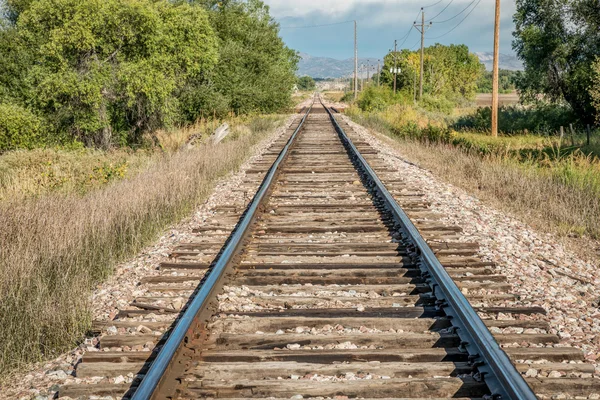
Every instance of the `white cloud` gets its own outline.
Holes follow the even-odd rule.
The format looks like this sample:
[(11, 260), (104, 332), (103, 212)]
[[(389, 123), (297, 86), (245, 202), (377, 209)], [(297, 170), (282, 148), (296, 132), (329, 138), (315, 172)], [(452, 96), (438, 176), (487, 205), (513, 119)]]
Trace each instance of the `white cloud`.
[(300, 0), (296, 1), (282, 0), (266, 0), (265, 2), (271, 7), (272, 13), (276, 18), (293, 17), (301, 17), (315, 13), (322, 14), (329, 16), (343, 16), (348, 14), (358, 8), (375, 5), (382, 7), (382, 11), (388, 10), (398, 7), (413, 6), (419, 8), (420, 4), (418, 0), (406, 0), (402, 1), (394, 0)]
[[(383, 47), (387, 49), (394, 38), (402, 41), (409, 30), (421, 7), (432, 5), (436, 0), (264, 0), (271, 8), (271, 15), (281, 22), (283, 27), (305, 26), (333, 23), (355, 19), (359, 22), (359, 41), (365, 51), (380, 52)], [(461, 24), (449, 33), (463, 18), (471, 8), (450, 21), (433, 25), (427, 35), (431, 40), (426, 40), (426, 46), (434, 42), (449, 43), (465, 43), (471, 48), (482, 51), (491, 51), (493, 42), (494, 0), (480, 0), (479, 4)], [(512, 17), (515, 11), (515, 0), (502, 1), (501, 52), (511, 53), (511, 33), (514, 28)], [(454, 16), (471, 4), (473, 0), (454, 0), (434, 21), (443, 21)], [(322, 46), (318, 43), (308, 45), (299, 38), (310, 34), (305, 30), (283, 29), (285, 37), (297, 43), (309, 52)], [(443, 0), (437, 4), (425, 8), (426, 19), (436, 16), (452, 0)], [(418, 41), (419, 34), (413, 29), (403, 45), (410, 47)], [(336, 29), (328, 31), (328, 42), (335, 42), (338, 35)], [(381, 44), (382, 39), (386, 45)]]
[[(284, 0), (264, 0), (271, 8), (271, 14), (277, 19), (289, 18), (300, 19), (304, 18), (317, 19), (321, 24), (323, 20), (340, 21), (350, 17), (358, 19), (363, 25), (376, 26), (411, 23), (417, 14), (421, 6), (435, 4), (436, 0), (425, 1), (421, 0), (298, 0), (294, 1)], [(494, 0), (483, 0), (464, 23), (475, 20), (479, 21), (493, 19)], [(467, 6), (473, 0), (454, 0), (451, 4), (437, 20), (453, 16)], [(509, 20), (514, 12), (514, 1), (504, 1), (502, 5), (502, 17)], [(434, 16), (446, 6), (449, 0), (445, 0), (425, 9), (426, 16)], [(445, 25), (452, 26), (461, 20), (465, 13)]]

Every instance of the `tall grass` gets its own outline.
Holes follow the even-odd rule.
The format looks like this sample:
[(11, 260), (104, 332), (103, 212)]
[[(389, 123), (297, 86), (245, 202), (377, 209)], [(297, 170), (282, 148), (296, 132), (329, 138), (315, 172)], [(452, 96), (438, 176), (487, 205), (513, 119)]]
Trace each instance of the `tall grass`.
[[(456, 184), (477, 191), (526, 217), (531, 222), (541, 222), (553, 226), (558, 233), (571, 235), (588, 235), (593, 238), (600, 238), (600, 161), (594, 153), (585, 154), (586, 147), (570, 146), (570, 140), (529, 135), (493, 138), (482, 134), (451, 131), (442, 120), (432, 122), (425, 114), (409, 107), (397, 105), (380, 112), (365, 113), (355, 108), (348, 109), (347, 114), (358, 123), (391, 137), (401, 144), (400, 148), (410, 160), (418, 163)], [(398, 113), (398, 107), (403, 107), (402, 113)]]
[(172, 154), (166, 153), (140, 173), (79, 196), (56, 193), (20, 201), (5, 201), (0, 203), (0, 326), (0, 375), (29, 362), (37, 361), (74, 345), (90, 325), (91, 320), (89, 296), (95, 284), (108, 276), (117, 262), (133, 254), (151, 240), (169, 224), (184, 216), (207, 196), (216, 180), (238, 167), (252, 153), (252, 146), (265, 136), (268, 127), (260, 122), (256, 127), (260, 130), (214, 146), (208, 145)]

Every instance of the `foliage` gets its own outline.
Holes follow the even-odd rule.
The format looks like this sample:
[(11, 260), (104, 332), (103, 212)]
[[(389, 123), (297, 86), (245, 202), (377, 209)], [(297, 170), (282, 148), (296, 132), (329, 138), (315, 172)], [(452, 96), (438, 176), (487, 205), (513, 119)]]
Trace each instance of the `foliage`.
[(593, 65), (594, 73), (593, 82), (590, 88), (590, 96), (592, 97), (593, 105), (596, 110), (596, 122), (600, 125), (600, 57), (598, 57)]
[(36, 116), (28, 110), (15, 104), (5, 103), (0, 103), (0, 150), (10, 150), (20, 148), (32, 148), (38, 146), (42, 140), (41, 136), (42, 132), (42, 121)]
[(231, 113), (271, 112), (287, 107), (294, 83), (297, 55), (285, 46), (278, 34), (278, 26), (270, 16), (268, 7), (258, 0), (195, 1), (141, 0), (6, 0), (6, 19), (0, 19), (0, 101), (14, 103), (31, 110), (43, 119), (53, 141), (78, 140), (89, 146), (108, 148), (117, 145), (139, 145), (146, 133), (215, 115), (221, 117)]
[(299, 89), (302, 90), (309, 91), (313, 90), (317, 87), (313, 78), (309, 76), (305, 76), (298, 78), (297, 84)]
[[(194, 3), (203, 5), (208, 10), (211, 24), (218, 37), (219, 64), (205, 80), (197, 80), (193, 83), (196, 87), (205, 85), (223, 97), (219, 100), (227, 105), (227, 111), (232, 110), (237, 113), (264, 112), (273, 112), (287, 107), (290, 103), (290, 98), (296, 79), (295, 73), (299, 59), (295, 51), (287, 48), (278, 34), (279, 26), (269, 14), (269, 8), (260, 0), (227, 0), (223, 1), (211, 0), (196, 0)], [(193, 110), (195, 114), (210, 114), (214, 111), (201, 102), (195, 108), (188, 105), (188, 109)], [(193, 90), (188, 99), (196, 95)]]
[[(423, 81), (424, 93), (437, 97), (449, 97), (458, 96), (470, 99), (474, 98), (476, 91), (476, 82), (483, 72), (482, 65), (475, 54), (470, 53), (468, 47), (464, 45), (453, 45), (447, 46), (439, 44), (424, 48), (424, 77)], [(384, 58), (384, 64), (381, 74), (381, 82), (393, 87), (394, 76), (390, 71), (395, 65), (402, 70), (397, 77), (397, 88), (404, 91), (408, 94), (412, 94), (418, 84), (420, 67), (420, 52), (413, 52), (405, 49), (395, 53), (388, 53)]]
[(421, 100), (420, 105), (424, 108), (430, 111), (439, 112), (443, 113), (448, 114), (452, 113), (454, 106), (453, 102), (447, 98), (440, 96), (436, 97), (428, 94), (424, 94)]
[[(515, 71), (509, 70), (499, 69), (499, 93), (510, 93), (516, 90), (516, 81), (520, 75), (520, 71)], [(493, 86), (492, 77), (492, 71), (484, 71), (477, 82), (477, 93), (492, 93), (492, 84)]]
[(364, 111), (378, 111), (386, 109), (390, 105), (401, 102), (403, 99), (403, 95), (398, 93), (394, 95), (393, 91), (384, 86), (380, 87), (370, 86), (360, 92), (360, 95), (357, 101), (357, 104), (360, 109)]
[[(560, 126), (567, 127), (576, 121), (576, 117), (570, 107), (558, 105), (544, 104), (539, 103), (536, 107), (525, 107), (517, 105), (511, 106), (503, 106), (499, 108), (498, 128), (501, 133), (510, 134), (535, 133), (549, 135), (556, 134), (560, 128)], [(472, 113), (461, 116), (453, 126), (456, 129), (463, 130), (467, 129), (481, 131), (488, 131), (491, 125), (491, 107), (477, 108)]]
[(216, 64), (216, 42), (204, 10), (182, 3), (154, 2), (150, 0), (82, 0), (37, 0), (20, 15), (17, 25), (21, 36), (40, 62), (30, 68), (27, 78), (35, 88), (32, 101), (60, 131), (65, 131), (87, 143), (109, 147), (114, 140), (119, 143), (138, 142), (143, 132), (174, 123), (177, 119), (177, 92), (187, 79), (204, 73)]
[(592, 62), (600, 52), (600, 3), (596, 0), (516, 0), (517, 9), (514, 19), (516, 27), (514, 34), (513, 48), (524, 64), (526, 70), (517, 82), (517, 86), (523, 98), (529, 101), (535, 101), (540, 93), (553, 102), (566, 101), (583, 122), (592, 122), (594, 113), (591, 98), (588, 89), (592, 82)]

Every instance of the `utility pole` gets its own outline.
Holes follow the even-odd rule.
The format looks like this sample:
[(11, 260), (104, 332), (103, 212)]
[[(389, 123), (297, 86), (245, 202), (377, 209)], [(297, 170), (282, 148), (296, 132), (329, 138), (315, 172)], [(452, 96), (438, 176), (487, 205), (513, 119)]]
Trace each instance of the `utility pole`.
[(393, 86), (394, 94), (396, 94), (397, 86), (397, 40), (394, 40), (394, 82)]
[(360, 74), (361, 86), (360, 88), (361, 92), (364, 90), (364, 66), (365, 68), (364, 64), (361, 64)]
[(358, 91), (358, 59), (357, 38), (357, 23), (355, 19), (354, 22), (354, 97), (355, 101), (357, 99)]
[(416, 104), (416, 71), (413, 67), (413, 103)]
[(494, 39), (493, 73), (492, 103), (492, 108), (491, 131), (493, 138), (498, 136), (498, 91), (499, 70), (498, 66), (499, 52), (499, 36), (500, 14), (500, 0), (495, 0), (495, 16)]
[(422, 21), (421, 24), (414, 23), (415, 28), (421, 33), (421, 42), (420, 65), (420, 72), (419, 95), (419, 100), (421, 100), (423, 92), (423, 86), (424, 64), (424, 35), (427, 29), (432, 25), (431, 21), (426, 29), (425, 23), (425, 18), (423, 8), (421, 8)]
[(380, 84), (380, 61), (378, 58), (377, 73), (377, 85), (379, 88)]

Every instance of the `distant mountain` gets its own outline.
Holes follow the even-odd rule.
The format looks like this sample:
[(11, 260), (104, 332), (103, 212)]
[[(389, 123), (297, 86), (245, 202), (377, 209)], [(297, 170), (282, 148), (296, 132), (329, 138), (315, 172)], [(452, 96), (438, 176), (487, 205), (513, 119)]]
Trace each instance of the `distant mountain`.
[[(299, 63), (298, 75), (303, 76), (307, 75), (316, 78), (335, 78), (348, 77), (352, 75), (354, 70), (354, 59), (350, 58), (342, 60), (325, 57), (314, 57), (305, 53), (300, 53), (301, 59)], [(522, 63), (513, 55), (500, 54), (499, 65), (501, 69), (516, 70), (523, 70)], [(488, 71), (492, 69), (493, 52), (475, 52)], [(371, 75), (376, 71), (377, 63), (377, 58), (359, 58), (358, 62), (359, 66), (369, 64), (372, 66)], [(366, 76), (366, 72), (360, 75)]]
[[(305, 53), (300, 53), (301, 59), (299, 63), (298, 76), (310, 76), (314, 78), (338, 78), (350, 76), (354, 73), (354, 59), (352, 58), (341, 60), (324, 57), (314, 57)], [(371, 75), (376, 72), (377, 64), (377, 58), (358, 58), (359, 70), (361, 65), (371, 64)], [(367, 76), (366, 68), (365, 71), (362, 75)]]
[[(516, 56), (512, 55), (502, 54), (502, 52), (499, 56), (499, 68), (509, 70), (523, 70), (523, 64)], [(485, 65), (487, 70), (492, 71), (493, 56), (493, 52), (475, 52), (481, 62)]]

